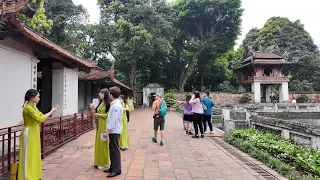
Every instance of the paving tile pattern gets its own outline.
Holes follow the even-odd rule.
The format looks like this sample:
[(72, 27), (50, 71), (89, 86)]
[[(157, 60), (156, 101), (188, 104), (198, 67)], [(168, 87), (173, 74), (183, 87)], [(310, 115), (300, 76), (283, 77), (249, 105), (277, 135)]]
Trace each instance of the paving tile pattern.
[[(118, 180), (214, 180), (255, 180), (263, 178), (234, 157), (222, 150), (221, 147), (205, 138), (201, 139), (192, 139), (190, 135), (186, 135), (182, 127), (182, 122), (181, 117), (175, 112), (169, 112), (166, 118), (165, 131), (165, 145), (161, 146), (152, 142), (151, 138), (153, 135), (152, 111), (149, 109), (138, 109), (132, 113), (129, 125), (129, 130), (131, 143), (127, 151), (122, 152), (122, 175), (111, 179)], [(91, 131), (81, 136), (77, 139), (65, 145), (49, 155), (43, 160), (43, 180), (98, 180), (106, 179), (106, 174), (101, 170), (93, 168), (94, 141), (95, 131)], [(222, 136), (217, 130), (214, 136)]]

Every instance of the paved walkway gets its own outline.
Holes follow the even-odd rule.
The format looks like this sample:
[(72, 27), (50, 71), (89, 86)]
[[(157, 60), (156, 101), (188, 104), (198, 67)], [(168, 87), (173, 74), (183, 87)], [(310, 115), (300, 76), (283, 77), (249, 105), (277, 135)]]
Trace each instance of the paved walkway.
[[(209, 137), (202, 139), (193, 139), (183, 132), (181, 118), (176, 112), (169, 112), (166, 118), (166, 129), (165, 146), (161, 146), (152, 142), (151, 138), (153, 134), (152, 125), (152, 113), (150, 109), (138, 109), (132, 113), (129, 125), (130, 132), (131, 144), (127, 151), (122, 152), (122, 174), (113, 180), (159, 180), (189, 180), (193, 179), (200, 180), (208, 180), (212, 179), (217, 180), (247, 180), (264, 179), (234, 157), (222, 150), (220, 146), (213, 142), (209, 141)], [(43, 160), (43, 180), (95, 180), (106, 179), (107, 174), (100, 170), (93, 168), (93, 160), (95, 131), (91, 131), (81, 136), (77, 139), (59, 148), (56, 152), (52, 153)], [(219, 132), (214, 135), (219, 137)]]

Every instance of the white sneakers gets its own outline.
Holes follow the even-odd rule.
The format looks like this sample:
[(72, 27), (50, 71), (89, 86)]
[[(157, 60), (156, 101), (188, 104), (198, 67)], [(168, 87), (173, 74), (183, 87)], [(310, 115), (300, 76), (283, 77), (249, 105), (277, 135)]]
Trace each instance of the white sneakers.
[[(210, 131), (210, 134), (214, 134), (214, 132), (212, 131)], [(204, 133), (205, 134), (207, 134), (206, 130)]]
[(98, 169), (104, 169), (110, 166), (98, 166)]

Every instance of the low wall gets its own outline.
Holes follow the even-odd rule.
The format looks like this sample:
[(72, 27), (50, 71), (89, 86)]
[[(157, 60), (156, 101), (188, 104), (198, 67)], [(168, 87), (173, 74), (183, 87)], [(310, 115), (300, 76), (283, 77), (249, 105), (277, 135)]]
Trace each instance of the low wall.
[(226, 133), (236, 129), (250, 128), (261, 129), (268, 129), (280, 133), (283, 138), (288, 139), (299, 145), (306, 147), (312, 147), (318, 150), (320, 149), (320, 117), (319, 104), (293, 104), (295, 108), (291, 108), (291, 104), (281, 104), (281, 107), (286, 107), (281, 109), (278, 111), (271, 111), (262, 104), (256, 105), (258, 106), (250, 105), (234, 106), (232, 109), (224, 108), (222, 111), (224, 123), (224, 128)]
[(320, 119), (320, 112), (276, 112), (278, 113), (270, 112), (258, 112), (258, 115), (266, 117), (274, 118), (285, 119), (283, 120), (298, 119), (296, 120), (303, 119)]
[[(308, 96), (309, 100), (308, 102), (311, 103), (320, 103), (320, 93), (316, 93), (312, 94), (304, 94)], [(296, 98), (305, 93), (289, 93), (290, 98), (293, 96)]]
[[(210, 96), (214, 101), (215, 103), (219, 105), (238, 104), (240, 99), (245, 93), (232, 93), (214, 92), (210, 92)], [(309, 103), (320, 103), (320, 94), (304, 94), (307, 95), (309, 99)], [(188, 94), (193, 94), (193, 92), (183, 92), (181, 93), (174, 93), (174, 97), (175, 96), (177, 100), (181, 100), (185, 99), (185, 95)], [(296, 97), (294, 98), (300, 97), (298, 96), (304, 93), (289, 93), (289, 98)], [(252, 98), (253, 98), (253, 94), (251, 93)]]
[[(211, 91), (210, 96), (215, 103), (215, 104), (220, 105), (225, 105), (238, 104), (240, 99), (245, 93), (226, 93), (216, 92), (212, 92)], [(174, 93), (175, 98), (178, 100), (184, 100), (186, 95), (188, 94), (191, 95), (194, 93), (192, 92), (185, 92), (181, 93)], [(252, 95), (253, 97), (253, 94)]]
[(252, 125), (255, 129), (257, 127), (256, 126), (274, 130), (281, 131), (281, 136), (286, 139), (290, 139), (291, 140), (298, 145), (300, 145), (306, 147), (312, 147), (315, 149), (319, 150), (320, 148), (320, 127), (318, 126), (307, 123), (300, 122), (280, 119), (261, 116), (257, 115), (253, 115), (252, 118)]
[(277, 104), (269, 103), (262, 103), (258, 104), (240, 104), (234, 105), (230, 108), (231, 107), (222, 107), (231, 109), (235, 111), (247, 111), (264, 112), (320, 112), (320, 104), (318, 103), (295, 103), (297, 104), (289, 103), (275, 103)]

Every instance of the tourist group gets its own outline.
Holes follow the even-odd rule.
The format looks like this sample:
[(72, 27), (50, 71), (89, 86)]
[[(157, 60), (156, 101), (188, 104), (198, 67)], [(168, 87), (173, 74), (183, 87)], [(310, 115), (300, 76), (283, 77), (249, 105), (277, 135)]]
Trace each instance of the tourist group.
[[(128, 148), (130, 139), (128, 131), (129, 113), (130, 111), (134, 110), (134, 100), (129, 98), (126, 100), (125, 96), (120, 94), (122, 93), (118, 87), (112, 87), (109, 89), (101, 89), (99, 96), (100, 100), (99, 103), (96, 107), (92, 104), (90, 106), (90, 113), (97, 119), (96, 124), (97, 128), (95, 141), (94, 160), (94, 167), (101, 169), (107, 168), (103, 172), (110, 173), (107, 177), (109, 178), (117, 176), (121, 174), (121, 150), (125, 150)], [(38, 180), (42, 179), (41, 147), (40, 146), (40, 129), (39, 124), (45, 122), (54, 112), (58, 110), (59, 106), (53, 107), (51, 111), (46, 114), (41, 113), (36, 106), (40, 99), (40, 95), (38, 91), (34, 89), (29, 89), (25, 95), (25, 103), (23, 107), (23, 113), (24, 125), (20, 135), (19, 156), (19, 163), (16, 177), (19, 180)]]
[[(193, 96), (189, 95), (186, 95), (186, 97), (185, 101), (176, 101), (179, 103), (183, 105), (184, 109), (183, 117), (183, 121), (184, 129), (186, 130), (186, 134), (191, 135), (192, 135), (192, 138), (200, 138), (199, 133), (199, 129), (201, 134), (201, 138), (204, 138), (204, 134), (208, 133), (207, 132), (207, 123), (209, 126), (210, 130), (210, 134), (214, 134), (213, 129), (211, 117), (212, 117), (212, 108), (214, 107), (214, 103), (209, 96), (208, 92), (204, 93), (201, 97), (199, 92), (194, 92)], [(193, 123), (194, 133), (192, 133), (192, 128), (191, 124)]]

